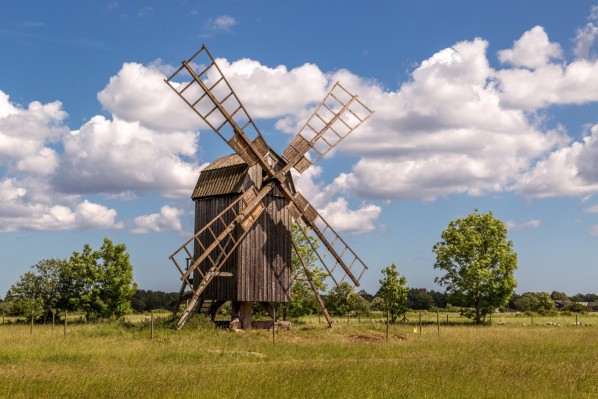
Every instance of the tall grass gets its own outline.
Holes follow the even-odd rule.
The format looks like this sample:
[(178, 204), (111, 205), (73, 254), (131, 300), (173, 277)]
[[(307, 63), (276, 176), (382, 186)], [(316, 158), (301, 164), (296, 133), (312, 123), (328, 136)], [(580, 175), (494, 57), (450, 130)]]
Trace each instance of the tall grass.
[(314, 398), (318, 397), (361, 398), (391, 397), (396, 398), (493, 398), (598, 397), (598, 317), (582, 316), (579, 320), (585, 326), (574, 326), (575, 317), (535, 317), (533, 326), (529, 317), (507, 315), (493, 318), (493, 325), (478, 326), (459, 324), (457, 315), (451, 315), (452, 324), (437, 331), (436, 314), (424, 313), (421, 335), (418, 328), (419, 314), (408, 316), (413, 324), (390, 326), (389, 341), (385, 340), (385, 324), (378, 320), (339, 319), (331, 330), (312, 317), (295, 323), (292, 331), (279, 331), (273, 344), (271, 331), (255, 331), (236, 333), (215, 329), (200, 321), (177, 332), (159, 324), (151, 341), (148, 323), (141, 321), (134, 326), (121, 323), (71, 325), (65, 337), (61, 327), (35, 326), (31, 335), (27, 325), (0, 325), (0, 397), (19, 398), (41, 397), (45, 398), (126, 397), (203, 398), (238, 397)]

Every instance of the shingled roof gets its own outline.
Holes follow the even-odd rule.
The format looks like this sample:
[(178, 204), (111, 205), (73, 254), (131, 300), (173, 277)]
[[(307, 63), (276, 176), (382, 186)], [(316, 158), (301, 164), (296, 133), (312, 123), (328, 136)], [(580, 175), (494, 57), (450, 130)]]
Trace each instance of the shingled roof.
[(201, 172), (192, 195), (192, 199), (220, 195), (241, 193), (241, 192), (249, 167), (236, 153), (219, 158), (203, 169)]

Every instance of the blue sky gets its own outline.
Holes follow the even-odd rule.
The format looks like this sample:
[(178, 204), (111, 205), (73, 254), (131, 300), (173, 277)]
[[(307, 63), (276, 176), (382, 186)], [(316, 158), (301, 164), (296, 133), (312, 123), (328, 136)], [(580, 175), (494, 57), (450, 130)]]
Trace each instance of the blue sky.
[(490, 211), (507, 223), (519, 260), (517, 292), (533, 291), (598, 292), (598, 92), (598, 4), (594, 1), (495, 1), (358, 2), (116, 1), (9, 2), (0, 18), (0, 296), (32, 265), (43, 258), (66, 257), (86, 243), (98, 248), (104, 235), (127, 245), (134, 265), (135, 279), (143, 289), (177, 290), (179, 279), (167, 256), (192, 233), (191, 191), (201, 167), (230, 150), (198, 121), (161, 80), (205, 42), (269, 142), (281, 152), (327, 89), (338, 79), (376, 112), (373, 117), (327, 158), (296, 179), (297, 186), (370, 266), (362, 285), (369, 292), (376, 292), (381, 268), (395, 262), (411, 286), (435, 289), (432, 247), (449, 221), (477, 210)]

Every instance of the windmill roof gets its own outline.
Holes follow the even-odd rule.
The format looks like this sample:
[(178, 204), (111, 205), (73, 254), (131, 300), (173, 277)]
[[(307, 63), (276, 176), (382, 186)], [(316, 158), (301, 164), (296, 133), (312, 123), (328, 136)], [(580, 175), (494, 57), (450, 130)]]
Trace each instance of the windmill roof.
[(241, 193), (248, 169), (248, 165), (236, 154), (232, 154), (217, 159), (202, 170), (199, 177), (192, 195), (192, 199), (220, 195)]

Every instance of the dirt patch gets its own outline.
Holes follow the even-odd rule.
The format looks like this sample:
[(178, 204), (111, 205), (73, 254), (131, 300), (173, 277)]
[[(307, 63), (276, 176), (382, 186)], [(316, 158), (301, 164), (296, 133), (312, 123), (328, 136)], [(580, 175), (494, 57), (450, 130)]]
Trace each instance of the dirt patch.
[(226, 351), (226, 352), (220, 349), (208, 349), (207, 351), (208, 353), (217, 354), (224, 354), (234, 356), (250, 356), (262, 358), (266, 357), (266, 355), (262, 353), (258, 352), (246, 351)]
[[(386, 341), (385, 335), (381, 334), (352, 334), (347, 336), (346, 335), (346, 340), (350, 342), (357, 343), (382, 343)], [(391, 334), (389, 337), (389, 341), (404, 341), (408, 339), (405, 335), (397, 334)]]
[(378, 342), (382, 342), (386, 339), (383, 335), (375, 334), (352, 334), (347, 336), (347, 339), (351, 342), (371, 343)]

